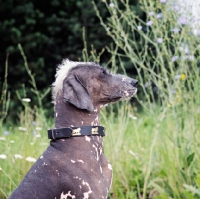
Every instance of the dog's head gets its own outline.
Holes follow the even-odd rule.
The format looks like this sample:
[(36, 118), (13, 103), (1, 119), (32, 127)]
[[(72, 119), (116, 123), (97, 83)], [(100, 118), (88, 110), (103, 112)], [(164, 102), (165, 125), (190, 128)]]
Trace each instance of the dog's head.
[(94, 63), (90, 62), (72, 62), (66, 59), (59, 68), (56, 75), (56, 80), (53, 85), (53, 99), (55, 100), (56, 95), (59, 90), (63, 90), (63, 100), (72, 104), (78, 108), (87, 110), (93, 112), (95, 106), (102, 105), (109, 103), (118, 101), (122, 99), (132, 98), (131, 97), (136, 94), (137, 90), (137, 86), (138, 84), (137, 80), (121, 75), (114, 75), (110, 73), (103, 67)]

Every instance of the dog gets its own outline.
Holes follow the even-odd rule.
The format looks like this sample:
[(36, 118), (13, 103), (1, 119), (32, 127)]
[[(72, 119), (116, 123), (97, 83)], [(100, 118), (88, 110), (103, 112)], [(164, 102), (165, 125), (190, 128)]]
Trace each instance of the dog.
[(26, 175), (16, 190), (10, 195), (9, 199), (107, 199), (112, 181), (112, 167), (104, 155), (103, 150), (103, 137), (105, 134), (105, 128), (100, 126), (99, 117), (100, 109), (106, 104), (129, 98), (136, 94), (137, 90), (138, 81), (134, 79), (121, 75), (113, 75), (105, 68), (95, 63), (89, 62), (75, 62), (65, 59), (58, 67), (56, 75), (56, 79), (52, 87), (52, 92), (54, 107), (55, 128), (48, 130), (48, 137), (51, 139), (50, 144), (43, 154), (38, 159)]

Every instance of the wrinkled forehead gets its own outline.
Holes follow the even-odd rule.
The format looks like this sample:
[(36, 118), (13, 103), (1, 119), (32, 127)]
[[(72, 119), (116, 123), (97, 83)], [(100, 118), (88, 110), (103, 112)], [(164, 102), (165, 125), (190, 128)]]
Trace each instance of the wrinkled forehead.
[(77, 71), (81, 72), (82, 70), (82, 72), (84, 71), (91, 72), (89, 71), (93, 72), (98, 71), (103, 71), (101, 70), (107, 71), (107, 70), (106, 68), (95, 63), (88, 63), (90, 64), (85, 63), (83, 64), (79, 64), (69, 70), (69, 74), (70, 73)]

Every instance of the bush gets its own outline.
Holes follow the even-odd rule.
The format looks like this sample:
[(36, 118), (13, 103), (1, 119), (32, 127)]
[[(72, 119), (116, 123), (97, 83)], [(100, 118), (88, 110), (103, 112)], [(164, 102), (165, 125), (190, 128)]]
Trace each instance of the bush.
[[(90, 51), (92, 43), (98, 53), (104, 46), (111, 41), (106, 35), (106, 31), (101, 27), (90, 0), (84, 1), (61, 1), (57, 0), (49, 1), (46, 0), (42, 2), (25, 0), (21, 1), (17, 0), (10, 0), (1, 4), (0, 10), (1, 14), (0, 21), (1, 28), (0, 37), (3, 38), (0, 47), (0, 73), (1, 74), (0, 82), (4, 81), (3, 75), (4, 73), (4, 65), (6, 58), (6, 54), (9, 54), (8, 81), (8, 90), (10, 91), (11, 97), (10, 108), (16, 110), (15, 112), (9, 111), (10, 119), (16, 119), (17, 115), (22, 109), (21, 105), (17, 102), (16, 89), (22, 95), (24, 94), (22, 83), (26, 89), (26, 96), (32, 99), (31, 103), (32, 107), (37, 104), (37, 98), (32, 94), (28, 76), (26, 74), (26, 70), (24, 66), (24, 61), (17, 46), (20, 42), (26, 56), (29, 67), (36, 80), (38, 89), (42, 94), (53, 82), (57, 65), (61, 63), (62, 59), (67, 58), (74, 60), (80, 60), (82, 56), (82, 51), (84, 44), (82, 37), (82, 30), (84, 27), (85, 33), (85, 38), (88, 44), (88, 51)], [(51, 98), (48, 94), (44, 101), (44, 106), (46, 110), (51, 110)], [(98, 9), (101, 9), (102, 2), (97, 2)], [(104, 17), (107, 13), (103, 10), (102, 10)], [(49, 111), (48, 116), (52, 114), (52, 111)], [(106, 55), (104, 55), (104, 59), (106, 59)]]

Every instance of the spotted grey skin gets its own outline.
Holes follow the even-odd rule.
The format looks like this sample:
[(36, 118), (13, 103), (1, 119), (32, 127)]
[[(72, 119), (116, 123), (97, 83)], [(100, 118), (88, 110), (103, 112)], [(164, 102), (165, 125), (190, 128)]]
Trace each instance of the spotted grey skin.
[[(104, 155), (103, 150), (103, 138), (100, 136), (83, 136), (81, 137), (74, 137), (62, 139), (52, 140), (50, 145), (31, 168), (19, 186), (11, 195), (8, 199), (107, 199), (112, 181), (112, 167)], [(128, 77), (120, 75), (113, 75), (107, 71), (104, 67), (98, 65), (90, 62), (72, 62), (66, 59), (58, 69), (55, 82), (53, 85), (53, 95), (55, 124), (55, 128), (71, 127), (76, 126), (91, 126), (100, 125), (99, 120), (99, 116), (100, 110), (103, 105), (132, 97), (137, 92), (137, 81)]]

